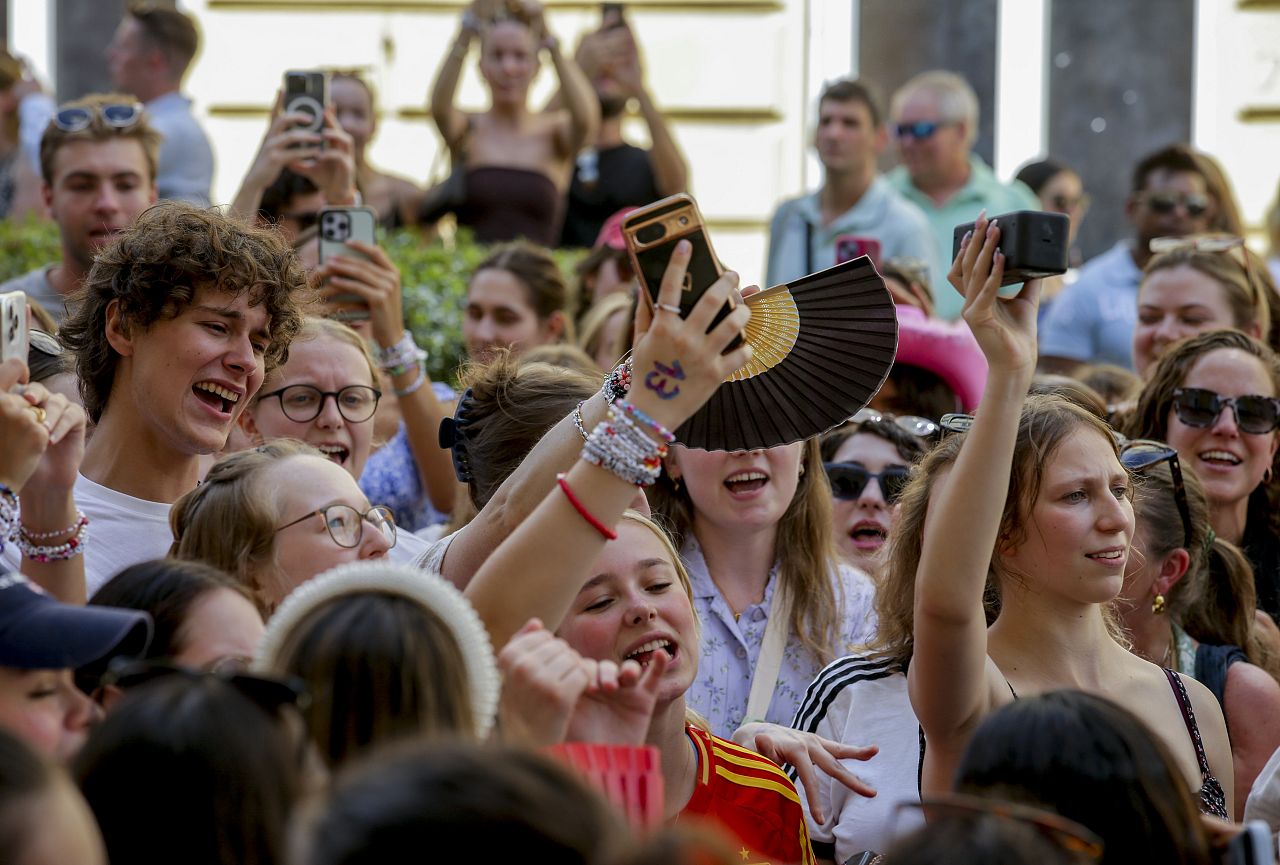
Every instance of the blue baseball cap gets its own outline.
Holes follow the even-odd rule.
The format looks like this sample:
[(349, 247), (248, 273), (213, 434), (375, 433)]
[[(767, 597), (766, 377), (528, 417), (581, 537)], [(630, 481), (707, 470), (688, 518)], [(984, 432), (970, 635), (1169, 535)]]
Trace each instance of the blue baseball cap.
[(145, 612), (98, 606), (83, 606), (61, 603), (34, 586), (19, 573), (0, 574), (0, 666), (21, 669), (57, 669), (86, 667), (118, 655), (141, 656), (151, 640), (152, 622)]

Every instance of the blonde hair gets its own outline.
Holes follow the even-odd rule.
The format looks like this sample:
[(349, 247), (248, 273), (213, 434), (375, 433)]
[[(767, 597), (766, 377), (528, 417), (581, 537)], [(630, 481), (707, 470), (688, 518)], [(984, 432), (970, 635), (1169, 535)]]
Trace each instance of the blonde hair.
[(593, 359), (599, 351), (607, 349), (608, 355), (616, 359), (621, 357), (628, 350), (631, 334), (631, 327), (623, 327), (616, 336), (614, 344), (607, 346), (602, 344), (607, 323), (616, 315), (629, 313), (633, 307), (633, 299), (628, 293), (613, 292), (597, 301), (579, 318), (579, 327), (578, 346)]
[[(377, 387), (379, 380), (379, 370), (367, 342), (348, 325), (332, 319), (315, 316), (306, 316), (303, 320), (301, 328), (291, 344), (327, 339), (351, 346), (358, 351), (368, 367), (373, 387)], [(267, 390), (266, 384), (278, 379), (287, 364), (287, 362), (277, 367), (267, 376), (263, 387), (259, 389), (259, 394)], [(259, 398), (255, 396), (254, 406)]]
[(276, 497), (264, 482), (270, 468), (291, 457), (308, 456), (326, 459), (316, 448), (291, 439), (277, 439), (250, 450), (234, 453), (216, 462), (201, 484), (177, 500), (171, 509), (170, 524), (174, 539), (168, 555), (175, 558), (207, 563), (235, 577), (265, 615), (273, 605), (261, 577), (274, 569), (275, 529), (281, 518)]
[(931, 70), (919, 74), (907, 81), (893, 96), (891, 102), (891, 116), (898, 117), (903, 103), (918, 92), (926, 92), (932, 95), (937, 102), (939, 119), (948, 122), (963, 122), (966, 126), (966, 144), (971, 145), (977, 139), (979, 118), (979, 101), (971, 85), (961, 75), (945, 70)]
[[(1234, 255), (1235, 249), (1224, 252), (1214, 252), (1187, 249), (1171, 251), (1154, 256), (1144, 269), (1143, 278), (1144, 283), (1153, 273), (1185, 267), (1208, 277), (1220, 287), (1232, 313), (1234, 327), (1243, 331), (1251, 324), (1257, 323), (1259, 339), (1266, 339), (1271, 327), (1271, 316), (1266, 294), (1267, 287), (1250, 276), (1249, 267), (1266, 267), (1265, 262), (1251, 260), (1248, 266)], [(1244, 247), (1239, 247), (1241, 254), (1248, 257), (1251, 253)]]
[[(833, 507), (830, 485), (823, 467), (819, 439), (813, 437), (802, 444), (802, 471), (794, 497), (775, 528), (779, 578), (790, 588), (794, 600), (791, 627), (805, 648), (824, 665), (847, 649), (839, 640), (840, 613), (843, 606), (843, 586), (837, 577), (842, 562), (833, 540)], [(693, 526), (694, 507), (686, 487), (678, 489), (665, 471), (649, 492), (653, 512), (660, 515), (670, 527), (673, 543), (681, 547)]]

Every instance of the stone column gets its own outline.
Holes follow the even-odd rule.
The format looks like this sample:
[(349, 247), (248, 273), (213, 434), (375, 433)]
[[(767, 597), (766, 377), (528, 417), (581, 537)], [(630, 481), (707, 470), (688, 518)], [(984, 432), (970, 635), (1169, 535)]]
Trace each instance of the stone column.
[(945, 69), (963, 76), (977, 92), (980, 108), (980, 118), (975, 150), (989, 165), (993, 160), (997, 37), (997, 0), (966, 0), (962, 4), (951, 0), (861, 0), (858, 33), (858, 64), (861, 76), (873, 81), (881, 89), (888, 111), (888, 101), (894, 91), (914, 75), (932, 69)]
[(1077, 241), (1087, 260), (1131, 233), (1123, 212), (1134, 164), (1146, 154), (1174, 142), (1188, 142), (1191, 137), (1195, 12), (1196, 0), (1052, 0), (1049, 18), (1047, 147), (1050, 155), (1078, 171), (1093, 202)]
[(79, 97), (87, 93), (109, 91), (112, 86), (105, 59), (105, 51), (124, 13), (125, 0), (95, 0), (89, 3), (82, 0), (57, 0), (55, 42), (57, 77), (57, 98), (60, 102)]

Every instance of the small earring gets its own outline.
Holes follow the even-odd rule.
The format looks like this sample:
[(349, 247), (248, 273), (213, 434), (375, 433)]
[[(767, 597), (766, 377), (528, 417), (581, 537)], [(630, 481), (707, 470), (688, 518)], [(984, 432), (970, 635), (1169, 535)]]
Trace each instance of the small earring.
[(1270, 484), (1272, 480), (1273, 476), (1273, 469), (1269, 466), (1266, 470), (1264, 474), (1264, 484)]
[(1152, 612), (1157, 615), (1164, 614), (1167, 606), (1165, 597), (1161, 594), (1157, 594), (1152, 601)]
[(678, 493), (681, 488), (681, 481), (679, 477), (672, 476), (671, 479), (673, 490)]

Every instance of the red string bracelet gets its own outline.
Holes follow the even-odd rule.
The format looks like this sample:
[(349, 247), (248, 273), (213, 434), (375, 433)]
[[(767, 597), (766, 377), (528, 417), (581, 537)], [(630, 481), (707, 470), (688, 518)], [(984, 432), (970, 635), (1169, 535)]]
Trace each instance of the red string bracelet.
[(557, 475), (557, 483), (569, 502), (585, 521), (590, 525), (603, 537), (611, 541), (617, 539), (617, 533), (605, 525), (585, 508), (572, 491), (566, 479), (565, 474), (561, 473)]

